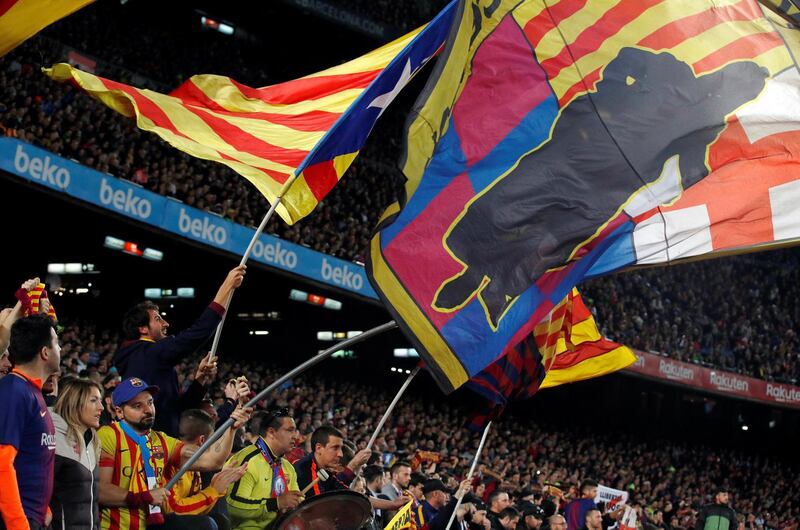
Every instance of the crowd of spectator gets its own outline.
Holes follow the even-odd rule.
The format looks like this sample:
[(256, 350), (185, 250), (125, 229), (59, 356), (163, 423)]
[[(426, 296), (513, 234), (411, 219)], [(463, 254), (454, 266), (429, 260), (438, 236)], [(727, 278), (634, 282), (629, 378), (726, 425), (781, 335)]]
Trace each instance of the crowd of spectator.
[[(732, 506), (748, 529), (795, 530), (800, 512), (800, 500), (796, 486), (797, 465), (759, 454), (686, 442), (649, 441), (632, 433), (598, 432), (593, 429), (536, 424), (531, 419), (511, 416), (496, 425), (481, 457), (480, 471), (469, 486), (468, 509), (491, 504), (493, 491), (506, 492), (522, 514), (527, 501), (535, 502), (546, 516), (564, 508), (568, 502), (580, 497), (579, 483), (591, 476), (601, 484), (629, 492), (629, 504), (639, 515), (638, 529), (694, 530), (701, 507), (718, 491), (733, 492)], [(465, 411), (445, 400), (410, 394), (405, 395), (374, 444), (370, 470), (399, 462), (421, 460), (413, 469), (427, 480), (440, 480), (451, 493), (458, 489), (476, 452), (477, 436), (463, 427)], [(327, 424), (335, 428), (353, 446), (344, 463), (363, 450), (394, 390), (330, 377), (319, 371), (299, 376), (258, 404), (267, 411), (282, 410), (296, 422), (295, 447), (287, 456), (294, 462), (314, 449), (310, 443), (313, 432)], [(63, 314), (65, 325), (59, 334), (61, 369), (44, 389), (55, 396), (76, 377), (95, 381), (105, 389), (104, 424), (116, 418), (111, 394), (132, 367), (119, 364), (126, 349), (131, 351), (130, 328), (126, 323), (122, 331), (96, 328), (92, 323), (70, 320)], [(269, 365), (227, 358), (214, 367), (212, 378), (207, 378), (207, 357), (195, 354), (173, 359), (180, 395), (196, 393), (197, 406), (217, 420), (229, 417), (236, 394), (230, 385), (246, 373), (247, 392), (261, 390), (280, 374)], [(162, 318), (154, 334), (133, 343), (143, 347), (163, 346), (137, 360), (138, 368), (169, 383), (170, 375), (158, 375), (167, 348), (188, 348), (205, 336), (197, 330), (201, 327), (212, 333), (222, 308), (213, 302), (191, 329), (183, 334), (169, 330)], [(237, 280), (234, 268), (214, 300), (223, 300)], [(248, 448), (243, 428), (233, 446)], [(168, 421), (161, 421), (167, 434), (176, 434)], [(165, 337), (175, 334), (182, 338), (163, 343)], [(181, 410), (163, 410), (162, 414), (180, 415)], [(0, 323), (0, 331), (9, 325)]]
[[(269, 205), (250, 183), (228, 168), (189, 157), (136, 128), (133, 123), (68, 85), (51, 82), (38, 69), (66, 59), (71, 48), (104, 59), (98, 63), (101, 74), (166, 91), (193, 73), (214, 71), (258, 87), (287, 77), (285, 62), (264, 63), (257, 45), (242, 39), (233, 43), (217, 32), (201, 31), (195, 19), (170, 19), (170, 25), (137, 21), (124, 27), (106, 23), (119, 7), (99, 3), (47, 29), (46, 36), (35, 38), (0, 60), (0, 131), (149, 189), (248, 226), (256, 226)], [(800, 347), (795, 330), (800, 322), (797, 303), (797, 252), (790, 250), (656, 270), (626, 273), (588, 283), (585, 294), (596, 310), (601, 329), (613, 339), (647, 351), (765, 379), (793, 383), (800, 380)], [(382, 119), (384, 123), (342, 180), (309, 217), (290, 227), (275, 218), (266, 230), (283, 238), (341, 258), (364, 262), (372, 229), (384, 208), (396, 199), (401, 177), (393, 166), (400, 148), (402, 113), (389, 111)], [(414, 9), (413, 2), (399, 2), (381, 12)], [(170, 37), (184, 41), (185, 47), (158, 46)], [(771, 280), (762, 286), (764, 276)]]

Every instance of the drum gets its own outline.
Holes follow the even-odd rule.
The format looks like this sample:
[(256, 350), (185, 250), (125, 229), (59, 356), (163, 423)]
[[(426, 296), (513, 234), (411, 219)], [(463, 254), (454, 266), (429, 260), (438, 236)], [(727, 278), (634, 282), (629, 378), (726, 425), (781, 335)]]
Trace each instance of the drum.
[(366, 496), (350, 490), (327, 492), (311, 497), (299, 504), (296, 509), (283, 515), (275, 521), (273, 528), (277, 530), (357, 530), (367, 523), (372, 515), (372, 509), (369, 500)]

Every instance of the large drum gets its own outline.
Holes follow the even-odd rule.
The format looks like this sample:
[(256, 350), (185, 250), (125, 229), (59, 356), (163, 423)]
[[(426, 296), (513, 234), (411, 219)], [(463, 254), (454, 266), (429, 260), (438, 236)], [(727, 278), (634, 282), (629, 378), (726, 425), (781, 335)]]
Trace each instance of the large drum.
[(312, 497), (300, 503), (296, 509), (283, 515), (275, 521), (273, 528), (277, 530), (357, 530), (366, 524), (372, 516), (372, 509), (369, 500), (366, 496), (350, 490), (342, 490), (323, 493)]

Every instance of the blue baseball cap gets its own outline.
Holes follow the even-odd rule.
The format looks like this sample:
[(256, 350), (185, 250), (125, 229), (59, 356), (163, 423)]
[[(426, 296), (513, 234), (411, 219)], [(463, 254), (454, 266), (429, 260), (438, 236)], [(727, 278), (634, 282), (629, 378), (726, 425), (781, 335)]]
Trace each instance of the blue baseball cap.
[(119, 407), (136, 397), (140, 392), (149, 391), (154, 398), (158, 394), (159, 390), (158, 386), (149, 385), (141, 379), (133, 377), (122, 381), (115, 389), (112, 394), (112, 401), (114, 406)]

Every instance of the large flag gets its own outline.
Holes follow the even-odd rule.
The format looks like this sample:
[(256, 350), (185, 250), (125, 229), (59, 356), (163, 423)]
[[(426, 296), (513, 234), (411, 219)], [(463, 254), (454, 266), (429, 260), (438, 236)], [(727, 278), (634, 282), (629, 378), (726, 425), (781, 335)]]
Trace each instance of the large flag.
[(502, 357), (487, 367), (465, 385), (485, 398), (485, 406), (471, 416), (469, 426), (475, 430), (482, 428), (486, 422), (499, 416), (509, 402), (529, 399), (540, 389), (602, 376), (622, 369), (636, 362), (636, 357), (630, 348), (606, 339), (600, 334), (594, 319), (577, 290), (573, 289), (568, 296), (553, 308), (544, 320), (537, 324), (532, 333)]
[(794, 57), (800, 57), (800, 37), (792, 25), (754, 0), (486, 1), (462, 1), (446, 46), (408, 121), (407, 150), (401, 163), (408, 180), (403, 198), (385, 211), (372, 243), (368, 271), (374, 286), (446, 392), (461, 385), (522, 340), (547, 313), (582, 280), (632, 266), (658, 264), (795, 243), (800, 239), (800, 78)]
[(338, 66), (298, 79), (261, 88), (251, 88), (226, 77), (214, 75), (196, 75), (168, 95), (129, 86), (83, 72), (66, 64), (58, 64), (45, 71), (53, 79), (72, 82), (117, 112), (135, 119), (139, 128), (156, 134), (173, 146), (193, 156), (222, 163), (246, 178), (272, 203), (279, 196), (284, 197), (275, 211), (290, 224), (309, 214), (341, 178), (364, 144), (376, 121), (400, 91), (428, 60), (434, 56), (444, 43), (455, 11), (455, 0), (430, 23), (370, 53)]
[(0, 0), (0, 56), (4, 55), (26, 40), (54, 22), (74, 12), (92, 2), (94, 0)]

